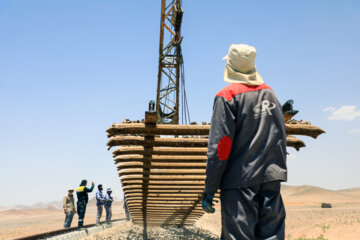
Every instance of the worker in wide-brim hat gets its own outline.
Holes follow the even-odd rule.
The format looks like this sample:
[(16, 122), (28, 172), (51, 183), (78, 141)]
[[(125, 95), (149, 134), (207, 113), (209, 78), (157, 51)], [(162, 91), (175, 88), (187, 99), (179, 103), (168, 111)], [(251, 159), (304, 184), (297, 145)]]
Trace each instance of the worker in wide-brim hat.
[(286, 152), (286, 139), (285, 124), (281, 106), (273, 90), (264, 83), (255, 66), (256, 48), (245, 44), (232, 44), (226, 57), (226, 65), (224, 75), (224, 81), (231, 84), (222, 89), (215, 97), (208, 146), (208, 159), (206, 169), (205, 189), (202, 200), (202, 207), (206, 213), (213, 213), (215, 210), (212, 203), (214, 195), (221, 188), (220, 198), (221, 202), (222, 226), (221, 239), (231, 240), (240, 239), (284, 239), (285, 215), (285, 210), (280, 193), (280, 187), (281, 181), (287, 181)]
[(222, 60), (226, 60), (226, 64), (224, 74), (224, 81), (228, 83), (240, 83), (245, 84), (249, 86), (258, 86), (263, 84), (264, 82), (262, 78), (257, 71), (255, 64), (256, 53), (256, 49), (251, 46), (243, 44), (234, 44), (230, 46), (229, 53)]
[(65, 216), (64, 227), (64, 228), (68, 228), (70, 227), (74, 216), (76, 212), (75, 203), (73, 194), (74, 190), (75, 189), (71, 187), (68, 189), (68, 193), (64, 196), (63, 201), (63, 207)]

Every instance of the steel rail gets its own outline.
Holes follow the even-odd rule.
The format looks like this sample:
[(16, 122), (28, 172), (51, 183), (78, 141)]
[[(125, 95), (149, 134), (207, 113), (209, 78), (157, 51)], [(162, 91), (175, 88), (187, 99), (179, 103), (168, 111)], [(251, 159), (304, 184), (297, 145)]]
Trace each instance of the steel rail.
[[(50, 231), (45, 232), (31, 235), (18, 238), (14, 239), (15, 240), (31, 240), (46, 239), (51, 237), (58, 236), (80, 230), (76, 227), (72, 227), (70, 228), (66, 228)], [(84, 226), (85, 229), (88, 228), (96, 226), (96, 224), (89, 224)], [(113, 219), (115, 220), (111, 220), (111, 222), (124, 221), (124, 223), (126, 219)], [(100, 222), (103, 223), (105, 223), (105, 221)]]

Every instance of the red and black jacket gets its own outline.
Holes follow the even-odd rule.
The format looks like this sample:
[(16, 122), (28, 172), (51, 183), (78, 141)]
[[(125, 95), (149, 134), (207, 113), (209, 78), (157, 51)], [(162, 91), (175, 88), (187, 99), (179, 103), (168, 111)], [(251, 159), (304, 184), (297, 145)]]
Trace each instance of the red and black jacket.
[(223, 189), (242, 187), (247, 187), (275, 180), (287, 181), (286, 153), (286, 136), (285, 125), (281, 106), (275, 94), (271, 88), (265, 84), (258, 86), (250, 86), (238, 83), (229, 85), (223, 89), (216, 95), (213, 110), (208, 148), (208, 158), (206, 172), (205, 190), (208, 194), (215, 193), (218, 188)]

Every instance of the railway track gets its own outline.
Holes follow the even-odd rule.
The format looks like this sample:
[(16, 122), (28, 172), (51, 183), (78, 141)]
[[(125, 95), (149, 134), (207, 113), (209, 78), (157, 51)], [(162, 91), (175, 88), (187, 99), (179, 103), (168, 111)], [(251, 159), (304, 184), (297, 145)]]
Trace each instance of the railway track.
[[(99, 229), (95, 229), (91, 231), (89, 231), (89, 229), (97, 227), (96, 225), (97, 224), (89, 224), (84, 226), (84, 230), (80, 230), (76, 227), (74, 227), (45, 232), (44, 233), (36, 234), (28, 236), (15, 239), (16, 240), (29, 240), (50, 239), (77, 239), (85, 236), (90, 234), (90, 232), (96, 233), (97, 231), (98, 230), (105, 229), (107, 225), (102, 225), (98, 226)], [(126, 222), (126, 219), (116, 219), (111, 221), (112, 224)], [(71, 233), (75, 233), (77, 234), (73, 234), (70, 236)]]
[[(107, 131), (109, 139), (107, 144), (110, 149), (116, 146), (120, 147), (113, 151), (114, 161), (117, 168), (132, 220), (135, 224), (152, 225), (170, 225), (181, 226), (194, 224), (203, 214), (201, 207), (201, 199), (204, 187), (207, 148), (210, 125), (181, 125), (157, 124), (157, 112), (145, 112), (145, 123), (127, 123), (113, 124)], [(325, 131), (307, 122), (299, 122), (291, 119), (298, 111), (288, 113), (284, 113), (287, 135), (287, 146), (297, 150), (306, 146), (304, 142), (293, 135), (300, 135), (309, 136), (315, 138)], [(219, 191), (215, 196), (215, 201), (219, 201)]]

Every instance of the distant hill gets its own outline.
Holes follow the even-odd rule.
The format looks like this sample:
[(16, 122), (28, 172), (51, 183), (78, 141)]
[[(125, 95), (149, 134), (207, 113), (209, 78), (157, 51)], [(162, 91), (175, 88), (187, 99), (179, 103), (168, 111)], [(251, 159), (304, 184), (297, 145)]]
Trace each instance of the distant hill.
[(53, 202), (45, 203), (40, 202), (32, 205), (31, 208), (31, 209), (40, 208), (47, 208), (51, 207), (54, 208), (61, 209), (63, 208), (63, 204), (62, 201), (51, 201)]
[[(95, 206), (96, 204), (96, 197), (94, 197), (90, 199), (88, 203), (88, 206)], [(114, 200), (113, 204), (122, 204), (123, 201), (118, 200), (120, 199), (114, 198)]]
[(0, 207), (0, 211), (3, 211), (11, 209), (16, 210), (24, 210), (39, 209), (43, 209), (47, 208), (54, 209), (62, 209), (62, 201), (54, 201), (47, 203), (39, 202), (32, 205), (17, 205), (6, 207)]
[(60, 209), (50, 206), (45, 208), (26, 209), (9, 209), (0, 211), (0, 217), (13, 216), (23, 216), (32, 215), (47, 214), (55, 212), (63, 212)]
[(360, 197), (360, 188), (349, 188), (351, 189), (339, 190), (338, 192), (351, 195), (353, 196), (357, 196)]
[[(305, 185), (303, 186), (296, 186), (282, 185), (281, 191), (283, 199), (286, 204), (293, 205), (309, 205), (318, 204), (323, 202), (338, 203), (351, 203), (360, 202), (360, 188), (352, 188), (341, 190), (330, 190), (318, 187)], [(6, 207), (0, 207), (0, 211), (15, 210), (28, 210), (37, 209), (58, 210), (62, 210), (62, 201), (53, 201), (48, 203), (39, 202), (32, 205), (18, 205)], [(94, 196), (89, 200), (88, 206), (91, 207), (96, 205), (96, 200)], [(114, 204), (121, 204), (122, 206), (122, 201), (118, 198), (114, 196)]]
[[(29, 210), (36, 209), (61, 210), (63, 209), (62, 201), (54, 201), (47, 203), (39, 202), (32, 205), (17, 205), (6, 207), (0, 207), (0, 211), (17, 210)], [(89, 199), (88, 205), (89, 207), (97, 205), (96, 204), (96, 199), (97, 198), (93, 197)], [(121, 201), (116, 198), (114, 198), (114, 203), (112, 204), (122, 204), (122, 201)]]
[[(53, 201), (46, 203), (40, 202), (30, 205), (24, 205), (4, 206), (0, 206), (0, 211), (4, 211), (13, 209), (16, 210), (21, 210), (40, 209), (50, 208), (57, 209), (63, 209), (63, 202), (61, 201)], [(96, 205), (96, 199), (97, 198), (93, 197), (91, 198), (90, 199), (88, 205), (91, 206)], [(114, 204), (121, 203), (122, 205), (122, 203), (117, 196), (114, 196)], [(76, 195), (75, 197), (75, 202), (76, 200)]]
[(336, 203), (343, 203), (360, 202), (360, 188), (356, 188), (341, 190), (330, 190), (318, 187), (310, 186), (304, 185), (306, 186), (294, 186), (282, 185), (281, 193), (285, 203), (291, 203), (312, 204), (325, 202)]

